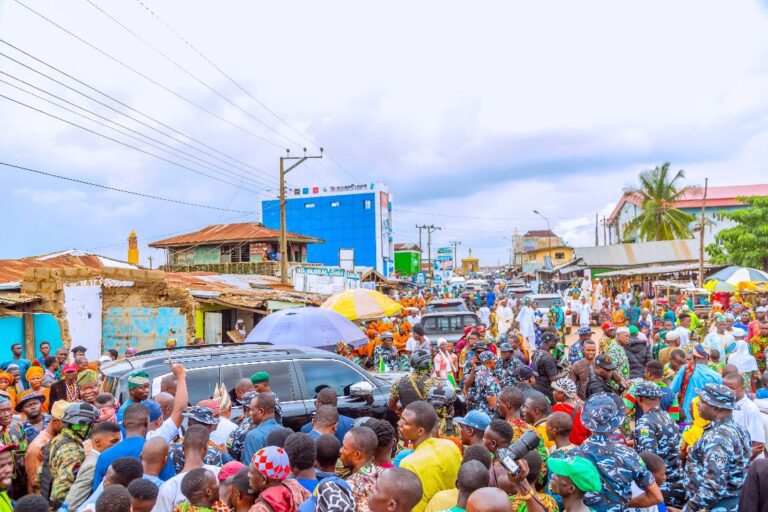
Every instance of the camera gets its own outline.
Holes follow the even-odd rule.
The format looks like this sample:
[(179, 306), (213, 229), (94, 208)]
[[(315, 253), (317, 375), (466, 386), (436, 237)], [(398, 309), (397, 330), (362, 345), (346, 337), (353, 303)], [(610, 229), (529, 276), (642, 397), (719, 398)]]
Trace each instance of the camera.
[(499, 461), (506, 470), (515, 477), (519, 474), (520, 467), (517, 461), (523, 457), (532, 450), (536, 449), (540, 441), (538, 435), (533, 431), (527, 431), (514, 443), (508, 447), (499, 449), (496, 454)]

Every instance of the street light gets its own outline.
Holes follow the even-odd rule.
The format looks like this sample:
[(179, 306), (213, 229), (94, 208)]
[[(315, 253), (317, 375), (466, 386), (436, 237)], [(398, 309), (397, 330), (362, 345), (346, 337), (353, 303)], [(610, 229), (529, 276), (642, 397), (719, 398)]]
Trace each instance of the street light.
[(538, 211), (534, 209), (533, 213), (541, 217), (546, 221), (548, 234), (547, 233), (548, 243), (548, 250), (550, 259), (550, 263), (552, 264), (551, 241), (551, 233), (550, 224), (548, 218), (546, 217)]

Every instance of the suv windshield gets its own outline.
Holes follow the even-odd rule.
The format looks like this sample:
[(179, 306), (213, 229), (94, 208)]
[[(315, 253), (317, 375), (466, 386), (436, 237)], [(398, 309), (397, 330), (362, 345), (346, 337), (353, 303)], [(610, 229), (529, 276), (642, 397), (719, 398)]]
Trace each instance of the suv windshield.
[(550, 308), (554, 306), (555, 301), (559, 301), (562, 307), (563, 300), (559, 298), (555, 297), (549, 298), (535, 298), (534, 300), (539, 308)]
[(435, 317), (424, 318), (422, 321), (423, 326), (426, 331), (433, 332), (449, 332), (462, 331), (467, 326), (476, 326), (478, 322), (477, 316), (469, 314), (467, 315), (435, 316)]

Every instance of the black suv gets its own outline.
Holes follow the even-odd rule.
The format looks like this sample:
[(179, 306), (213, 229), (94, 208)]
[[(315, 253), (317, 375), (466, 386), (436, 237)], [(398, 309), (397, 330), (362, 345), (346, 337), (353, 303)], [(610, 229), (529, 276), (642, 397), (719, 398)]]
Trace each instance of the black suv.
[[(178, 348), (170, 350), (159, 349), (140, 353), (134, 357), (102, 366), (102, 373), (107, 377), (104, 388), (123, 402), (128, 398), (127, 378), (133, 371), (142, 370), (149, 374), (151, 396), (159, 392), (161, 379), (170, 373), (168, 358), (185, 366), (186, 370), (190, 404), (213, 396), (216, 385), (222, 381), (232, 394), (237, 381), (260, 371), (269, 372), (271, 389), (280, 399), (284, 425), (296, 430), (309, 421), (315, 411), (315, 397), (320, 389), (330, 386), (337, 392), (339, 413), (352, 417), (369, 416), (388, 419), (387, 401), (389, 396), (391, 384), (369, 373), (351, 361), (328, 351), (304, 347), (261, 344), (228, 344)], [(373, 386), (372, 397), (350, 396), (351, 385), (365, 381)], [(233, 417), (238, 417), (242, 410), (233, 401)]]

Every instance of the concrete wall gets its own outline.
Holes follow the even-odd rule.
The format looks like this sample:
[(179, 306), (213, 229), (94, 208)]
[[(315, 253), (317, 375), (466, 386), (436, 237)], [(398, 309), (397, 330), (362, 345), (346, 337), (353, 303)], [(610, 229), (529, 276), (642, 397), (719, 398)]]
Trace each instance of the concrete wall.
[[(170, 336), (177, 339), (178, 347), (187, 344), (187, 319), (181, 308), (165, 307), (154, 308), (140, 307), (133, 308), (109, 307), (104, 314), (102, 334), (103, 350), (116, 349), (120, 354), (124, 353), (126, 348), (133, 347), (140, 351), (163, 347)], [(170, 334), (172, 328), (175, 334)]]

